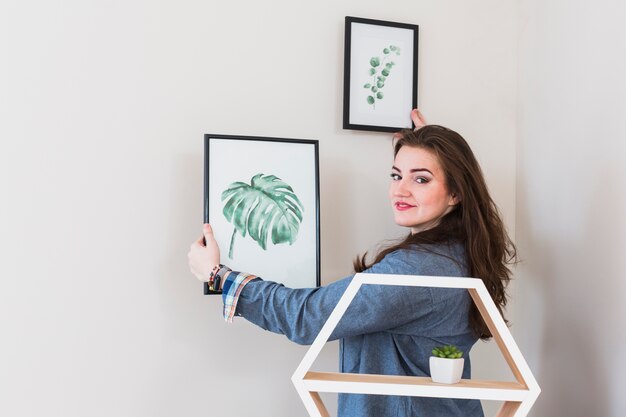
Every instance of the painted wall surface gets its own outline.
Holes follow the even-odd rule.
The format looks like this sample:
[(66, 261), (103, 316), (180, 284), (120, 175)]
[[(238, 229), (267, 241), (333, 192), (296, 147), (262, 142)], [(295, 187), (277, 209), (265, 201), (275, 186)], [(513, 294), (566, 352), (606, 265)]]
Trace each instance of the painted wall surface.
[[(322, 274), (325, 284), (350, 273), (353, 256), (374, 248), (377, 242), (406, 233), (393, 224), (386, 195), (391, 159), (390, 135), (342, 130), (343, 21), (346, 15), (420, 24), (419, 103), (429, 120), (455, 128), (469, 140), (482, 164), (492, 192), (513, 232), (515, 217), (515, 168), (517, 37), (517, 4), (493, 0), (399, 1), (193, 1), (8, 1), (0, 4), (0, 181), (2, 201), (0, 208), (0, 416), (26, 416), (284, 416), (305, 415), (289, 378), (307, 349), (241, 321), (227, 326), (220, 317), (220, 299), (203, 297), (201, 284), (189, 273), (186, 255), (190, 243), (199, 236), (202, 214), (203, 133), (215, 133), (320, 139), (322, 246)], [(474, 355), (475, 375), (500, 375), (502, 366), (491, 361), (492, 345), (480, 345)], [(332, 343), (319, 361), (319, 369), (337, 369), (337, 345)], [(616, 213), (615, 200), (606, 207)]]
[(626, 7), (623, 2), (604, 0), (596, 2), (542, 1), (528, 0), (521, 2), (520, 19), (519, 133), (517, 147), (518, 178), (517, 187), (517, 238), (525, 260), (519, 271), (517, 329), (522, 349), (538, 371), (536, 376), (543, 389), (532, 416), (593, 416), (620, 417), (626, 415), (623, 381), (626, 365), (614, 355), (626, 342), (626, 216), (626, 95), (624, 46)]

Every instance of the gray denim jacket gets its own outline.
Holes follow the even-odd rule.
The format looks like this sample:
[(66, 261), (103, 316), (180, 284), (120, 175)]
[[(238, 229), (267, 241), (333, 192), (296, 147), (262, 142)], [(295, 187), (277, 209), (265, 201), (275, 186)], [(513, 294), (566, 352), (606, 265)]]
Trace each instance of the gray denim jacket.
[[(468, 290), (418, 287), (367, 285), (361, 288), (331, 336), (331, 340), (340, 339), (340, 372), (373, 374), (429, 376), (429, 359), (433, 347), (446, 344), (453, 344), (466, 353), (463, 378), (470, 378), (471, 367), (468, 353), (477, 339), (471, 332), (468, 322), (468, 313), (471, 300)], [(351, 276), (319, 288), (291, 289), (277, 283), (256, 279), (245, 285), (238, 299), (236, 314), (267, 330), (285, 335), (291, 340), (300, 344), (312, 343), (352, 279)], [(484, 417), (479, 400), (444, 399), (353, 394), (339, 394), (338, 417), (455, 417)], [(467, 276), (464, 249), (461, 244), (417, 245), (413, 250), (397, 250), (364, 272), (371, 273), (410, 275), (452, 276)]]

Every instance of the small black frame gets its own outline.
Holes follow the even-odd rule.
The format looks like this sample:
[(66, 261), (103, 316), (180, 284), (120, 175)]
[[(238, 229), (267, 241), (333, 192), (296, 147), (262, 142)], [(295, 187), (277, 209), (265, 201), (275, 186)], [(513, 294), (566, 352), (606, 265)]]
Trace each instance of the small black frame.
[[(418, 91), (418, 51), (419, 29), (418, 25), (346, 16), (345, 21), (343, 129), (388, 132), (395, 132), (403, 128), (414, 128), (409, 112), (417, 107)], [(384, 62), (392, 55), (395, 60)], [(380, 110), (375, 112), (378, 101)], [(396, 72), (400, 74), (394, 79)]]

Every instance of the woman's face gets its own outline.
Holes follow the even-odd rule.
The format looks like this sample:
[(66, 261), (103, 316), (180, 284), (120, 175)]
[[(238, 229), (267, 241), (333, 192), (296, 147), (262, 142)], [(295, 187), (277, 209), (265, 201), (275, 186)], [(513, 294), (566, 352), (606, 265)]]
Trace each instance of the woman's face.
[(450, 211), (458, 201), (456, 197), (452, 196), (448, 191), (445, 181), (445, 175), (437, 157), (431, 151), (416, 147), (404, 146), (397, 152), (392, 170), (389, 194), (394, 214), (395, 222), (399, 225), (411, 228), (413, 234), (436, 226), (442, 217)]

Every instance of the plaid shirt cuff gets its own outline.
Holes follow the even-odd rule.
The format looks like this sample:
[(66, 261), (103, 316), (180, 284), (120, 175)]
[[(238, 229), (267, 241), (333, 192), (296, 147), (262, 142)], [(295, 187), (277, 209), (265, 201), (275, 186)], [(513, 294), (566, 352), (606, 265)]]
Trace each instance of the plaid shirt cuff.
[(246, 284), (257, 277), (249, 274), (233, 271), (231, 271), (226, 280), (222, 286), (222, 297), (224, 306), (223, 309), (223, 316), (227, 323), (231, 323), (235, 314), (238, 299), (242, 289)]

